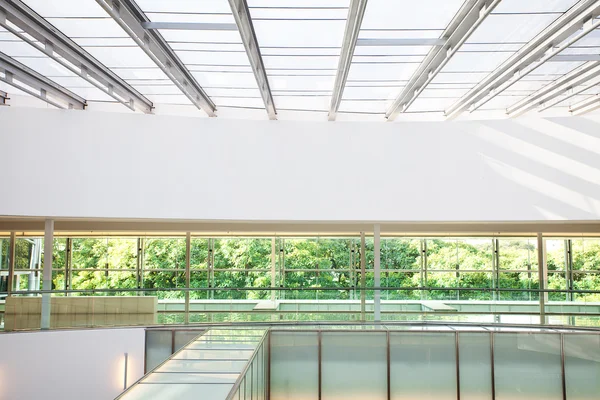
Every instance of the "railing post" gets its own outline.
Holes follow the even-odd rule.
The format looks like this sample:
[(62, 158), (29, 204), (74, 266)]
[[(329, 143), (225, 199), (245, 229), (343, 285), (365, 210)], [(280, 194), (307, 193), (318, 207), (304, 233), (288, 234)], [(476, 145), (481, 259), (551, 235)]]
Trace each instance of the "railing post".
[(41, 320), (41, 329), (50, 329), (51, 305), (52, 275), (53, 244), (54, 232), (54, 221), (49, 219), (45, 221), (44, 248), (43, 279), (43, 287), (44, 293), (42, 293)]

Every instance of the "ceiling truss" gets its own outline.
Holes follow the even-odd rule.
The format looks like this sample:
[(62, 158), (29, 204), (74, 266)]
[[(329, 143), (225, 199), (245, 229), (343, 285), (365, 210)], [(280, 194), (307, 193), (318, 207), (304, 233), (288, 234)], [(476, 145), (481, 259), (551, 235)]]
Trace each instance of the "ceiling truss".
[(269, 83), (265, 69), (260, 49), (246, 0), (228, 0), (245, 48), (250, 64), (258, 85), (259, 90), (270, 120), (277, 120), (277, 114)]
[(387, 112), (385, 117), (392, 122), (399, 114), (405, 112), (443, 68), (471, 35), (502, 0), (467, 0), (463, 5), (458, 13), (441, 36), (444, 40), (443, 46), (432, 49)]
[[(0, 80), (30, 95), (46, 102), (58, 108), (65, 109), (76, 109), (83, 110), (86, 106), (86, 101), (82, 98), (31, 69), (1, 52), (0, 53)], [(7, 96), (5, 92), (0, 92), (0, 102), (5, 103)]]
[(69, 38), (19, 0), (0, 0), (0, 25), (18, 37), (93, 85), (130, 109), (151, 114), (153, 106), (152, 102), (139, 93), (109, 69), (103, 65)]
[(367, 4), (367, 0), (351, 0), (349, 7), (349, 11), (345, 31), (344, 38), (339, 61), (328, 117), (329, 121), (334, 121), (341, 102), (348, 75), (350, 69), (362, 22)]
[(546, 62), (600, 26), (600, 20), (595, 19), (600, 13), (600, 0), (581, 0), (532, 40), (525, 45), (521, 49), (456, 102), (446, 110), (446, 117), (453, 120), (466, 110), (473, 112), (507, 89), (523, 77), (534, 71)]
[(143, 11), (132, 0), (97, 0), (97, 2), (125, 31), (187, 97), (196, 107), (204, 111), (211, 117), (216, 116), (216, 106), (179, 59), (175, 53), (158, 32), (154, 31), (159, 27), (150, 27), (150, 22)]

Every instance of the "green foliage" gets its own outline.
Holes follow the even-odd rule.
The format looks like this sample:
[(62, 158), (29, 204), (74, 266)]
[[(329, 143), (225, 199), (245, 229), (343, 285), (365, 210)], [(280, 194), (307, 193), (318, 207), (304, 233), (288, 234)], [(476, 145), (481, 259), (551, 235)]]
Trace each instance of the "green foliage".
[[(192, 238), (190, 251), (190, 288), (199, 290), (190, 292), (191, 299), (268, 299), (272, 294), (264, 289), (272, 286), (293, 289), (278, 293), (278, 298), (299, 299), (357, 299), (360, 295), (360, 240), (353, 238), (276, 239), (276, 281), (271, 283), (271, 238), (224, 238), (216, 239)], [(384, 238), (381, 243), (381, 286), (392, 289), (382, 291), (382, 298), (392, 300), (442, 299), (447, 300), (490, 300), (495, 298), (494, 288), (526, 290), (522, 292), (499, 290), (497, 294), (500, 300), (536, 300), (538, 295), (527, 290), (539, 288), (536, 239), (498, 239), (499, 271), (492, 274), (495, 247), (491, 239), (428, 239), (425, 247), (420, 239)], [(84, 290), (145, 288), (161, 298), (182, 299), (186, 292), (171, 289), (185, 288), (186, 246), (183, 238), (75, 238), (72, 242), (70, 288)], [(573, 270), (574, 290), (600, 290), (600, 251), (600, 240), (573, 240)], [(564, 241), (549, 240), (547, 255), (549, 289), (565, 290), (566, 281)], [(66, 288), (64, 267), (67, 263), (67, 239), (55, 239), (53, 257), (53, 289)], [(16, 269), (41, 269), (34, 253), (33, 239), (19, 238), (16, 243)], [(366, 285), (373, 287), (373, 240), (368, 238), (366, 242)], [(600, 294), (577, 294), (579, 301), (600, 301)], [(549, 300), (566, 300), (566, 293), (549, 293)], [(21, 289), (26, 290), (31, 274), (21, 276)], [(0, 244), (4, 255), (8, 250), (8, 242), (4, 239)], [(420, 270), (424, 264), (423, 251), (426, 256), (427, 271)], [(371, 299), (374, 293), (371, 289), (366, 296)], [(445, 288), (433, 292), (427, 288)]]

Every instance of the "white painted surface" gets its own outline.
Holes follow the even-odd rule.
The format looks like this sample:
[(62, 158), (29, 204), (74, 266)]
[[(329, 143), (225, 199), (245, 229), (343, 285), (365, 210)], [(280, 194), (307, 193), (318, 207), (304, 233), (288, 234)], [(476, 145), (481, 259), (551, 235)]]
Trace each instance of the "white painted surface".
[(27, 333), (0, 334), (0, 400), (63, 399), (107, 400), (115, 398), (122, 391), (124, 378), (124, 353), (128, 353), (128, 381), (131, 385), (143, 375), (144, 350), (144, 329), (101, 329), (95, 330), (33, 332)]
[(43, 110), (3, 107), (0, 111), (0, 215), (24, 215), (54, 217), (81, 217), (285, 221), (309, 220), (318, 221), (493, 221), (594, 220), (600, 218), (600, 120), (589, 118), (528, 119), (456, 122), (401, 122), (397, 123), (249, 121), (54, 110)]

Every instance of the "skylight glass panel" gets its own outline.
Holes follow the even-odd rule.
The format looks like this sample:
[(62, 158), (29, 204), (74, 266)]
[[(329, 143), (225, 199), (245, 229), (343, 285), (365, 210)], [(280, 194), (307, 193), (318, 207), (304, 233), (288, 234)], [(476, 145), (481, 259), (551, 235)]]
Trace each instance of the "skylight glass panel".
[(20, 0), (44, 18), (57, 17), (63, 18), (68, 17), (80, 17), (83, 15), (90, 17), (97, 17), (106, 18), (107, 16), (106, 12), (94, 1), (86, 0), (62, 0), (58, 1), (42, 0)]
[(561, 15), (554, 14), (495, 14), (493, 11), (483, 22), (470, 37), (466, 43), (526, 43), (535, 37)]
[(443, 112), (445, 108), (452, 104), (453, 100), (444, 98), (430, 98), (418, 97), (413, 103), (410, 108), (410, 112)]
[[(415, 2), (411, 0), (399, 0), (391, 2), (384, 0), (370, 0), (367, 4), (359, 35), (359, 41), (356, 48), (348, 76), (348, 82), (357, 81), (382, 80), (391, 82), (396, 81), (408, 81), (414, 74), (425, 58), (432, 50), (448, 25), (463, 4), (463, 0), (450, 0), (446, 1), (426, 0)], [(340, 111), (358, 112), (357, 106), (364, 105), (368, 111), (384, 113), (405, 86), (396, 82), (393, 89), (387, 88), (384, 95), (379, 92), (380, 99), (363, 103), (345, 101), (352, 100), (355, 92), (344, 90)]]
[[(285, 0), (281, 1), (247, 0), (267, 75), (274, 99), (276, 108), (299, 110), (328, 110), (339, 60), (339, 55), (342, 45), (348, 12), (349, 0), (331, 0), (315, 1)], [(306, 90), (321, 91), (314, 95), (294, 95), (290, 90)]]
[(365, 12), (361, 28), (361, 30), (372, 29), (378, 30), (397, 29), (402, 29), (406, 30), (413, 29), (423, 30), (428, 29), (445, 29), (462, 4), (464, 0), (420, 0), (416, 2), (413, 0), (369, 0)]
[(563, 13), (573, 6), (579, 0), (502, 0), (498, 6), (494, 9), (494, 13), (553, 13), (551, 12)]
[(449, 72), (467, 72), (471, 71), (476, 72), (490, 72), (494, 70), (504, 62), (507, 55), (504, 53), (498, 53), (494, 52), (486, 53), (484, 57), (479, 53), (463, 52), (459, 51), (451, 58), (444, 68), (444, 71)]
[[(198, 83), (217, 106), (248, 108), (265, 107), (261, 96), (239, 32), (238, 30), (207, 30), (200, 29), (190, 30), (183, 27), (179, 29), (159, 29), (159, 32), (171, 47)], [(209, 0), (203, 1), (181, 0), (167, 2), (154, 0), (142, 0), (137, 3), (152, 22), (227, 24), (236, 24), (228, 0)], [(243, 90), (226, 94), (220, 88), (249, 88), (251, 93)]]
[(381, 113), (381, 111), (387, 109), (391, 105), (392, 101), (384, 101), (380, 100), (372, 101), (355, 101), (343, 99), (340, 104), (339, 111), (342, 112), (363, 113), (361, 112), (370, 113)]

